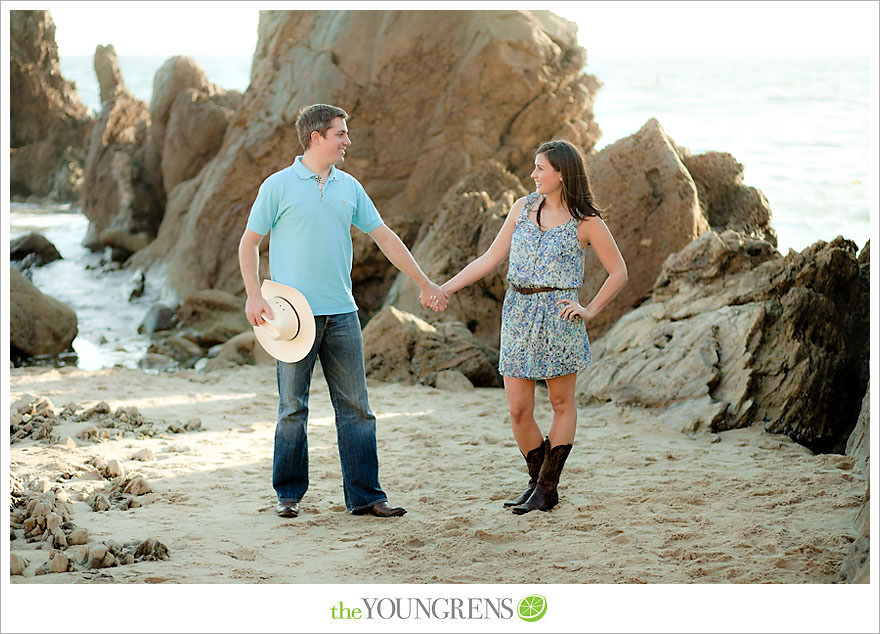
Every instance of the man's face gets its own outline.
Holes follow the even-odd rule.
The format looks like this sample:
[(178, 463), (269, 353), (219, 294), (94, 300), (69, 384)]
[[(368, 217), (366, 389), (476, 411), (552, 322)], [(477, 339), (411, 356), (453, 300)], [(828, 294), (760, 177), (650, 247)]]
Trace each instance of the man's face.
[(332, 120), (331, 127), (327, 129), (323, 136), (313, 132), (312, 139), (312, 147), (320, 153), (320, 156), (332, 164), (338, 164), (344, 161), (346, 148), (351, 145), (351, 141), (349, 137), (346, 122), (342, 117), (337, 117)]

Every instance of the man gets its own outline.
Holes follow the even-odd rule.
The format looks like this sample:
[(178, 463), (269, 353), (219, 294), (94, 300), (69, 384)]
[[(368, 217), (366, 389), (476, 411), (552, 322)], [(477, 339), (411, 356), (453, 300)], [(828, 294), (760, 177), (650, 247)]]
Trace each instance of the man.
[(351, 281), (352, 251), (351, 224), (370, 236), (390, 262), (420, 285), (422, 306), (445, 307), (449, 296), (427, 278), (399, 237), (384, 222), (363, 187), (354, 177), (334, 167), (343, 162), (350, 143), (344, 110), (331, 105), (317, 104), (302, 109), (295, 125), (304, 152), (288, 167), (271, 175), (262, 183), (239, 246), (239, 261), (247, 295), (246, 312), (249, 323), (257, 327), (273, 315), (259, 288), (259, 244), (271, 229), (269, 252), (270, 273), (272, 280), (298, 289), (306, 297), (315, 316), (316, 336), (311, 351), (298, 363), (277, 362), (279, 410), (274, 442), (273, 485), (278, 497), (277, 515), (296, 518), (300, 501), (308, 487), (307, 417), (310, 382), (316, 358), (320, 360), (335, 412), (346, 509), (353, 513), (387, 517), (404, 515), (405, 508), (389, 506), (379, 483), (375, 419), (368, 402), (361, 332)]

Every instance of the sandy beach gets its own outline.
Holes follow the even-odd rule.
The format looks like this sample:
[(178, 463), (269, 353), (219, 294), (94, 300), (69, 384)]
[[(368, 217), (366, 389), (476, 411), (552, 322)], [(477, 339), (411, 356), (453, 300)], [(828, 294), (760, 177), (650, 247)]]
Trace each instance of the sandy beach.
[[(323, 379), (317, 374), (312, 387), (310, 433), (311, 485), (295, 520), (275, 516), (271, 466), (276, 398), (273, 366), (263, 365), (203, 373), (152, 374), (120, 368), (91, 372), (74, 369), (19, 368), (10, 371), (10, 404), (36, 396), (48, 398), (56, 410), (85, 411), (103, 401), (113, 410), (136, 407), (155, 435), (107, 427), (110, 438), (78, 438), (94, 422), (63, 422), (52, 429), (52, 439), (15, 441), (10, 448), (10, 477), (70, 500), (72, 523), (88, 530), (88, 547), (111, 540), (121, 544), (155, 538), (169, 549), (170, 559), (36, 575), (49, 558), (49, 544), (27, 541), (19, 529), (9, 551), (29, 562), (22, 576), (11, 576), (11, 584), (141, 583), (544, 584), (770, 583), (793, 584), (832, 582), (852, 540), (853, 517), (865, 494), (865, 480), (852, 470), (853, 459), (842, 455), (814, 455), (787, 437), (768, 434), (757, 428), (687, 435), (654, 419), (650, 410), (606, 405), (580, 408), (577, 441), (560, 483), (560, 504), (554, 511), (515, 516), (501, 504), (525, 485), (524, 464), (510, 433), (503, 390), (490, 388), (456, 391), (370, 381), (371, 404), (377, 416), (381, 482), (392, 504), (406, 506), (407, 516), (387, 520), (350, 515), (344, 507), (332, 409)], [(95, 459), (118, 460), (127, 477), (142, 475), (152, 492), (136, 496), (138, 507), (94, 512), (86, 502), (91, 493), (111, 490), (113, 481), (97, 471)], [(545, 391), (539, 387), (538, 420), (546, 431), (550, 415)]]

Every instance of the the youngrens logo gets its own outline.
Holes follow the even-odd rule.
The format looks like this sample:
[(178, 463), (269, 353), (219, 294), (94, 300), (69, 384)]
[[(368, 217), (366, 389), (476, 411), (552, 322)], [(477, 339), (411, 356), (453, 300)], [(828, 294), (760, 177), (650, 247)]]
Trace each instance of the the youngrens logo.
[(361, 604), (347, 605), (340, 601), (331, 606), (331, 618), (335, 620), (388, 620), (392, 619), (409, 620), (477, 620), (495, 619), (502, 620), (512, 619), (515, 615), (525, 621), (533, 622), (543, 617), (547, 609), (546, 599), (539, 595), (529, 595), (515, 604), (511, 597), (492, 598), (480, 597), (463, 598), (453, 597), (427, 598), (405, 597), (364, 597), (360, 599)]

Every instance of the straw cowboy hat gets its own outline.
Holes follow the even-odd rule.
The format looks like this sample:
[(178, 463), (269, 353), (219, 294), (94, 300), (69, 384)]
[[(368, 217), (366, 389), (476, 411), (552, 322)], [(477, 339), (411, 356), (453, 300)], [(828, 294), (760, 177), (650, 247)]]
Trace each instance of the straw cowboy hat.
[(314, 316), (307, 300), (301, 292), (291, 287), (266, 279), (261, 286), (261, 294), (272, 309), (273, 316), (271, 320), (264, 314), (265, 323), (260, 326), (254, 326), (255, 336), (266, 352), (278, 360), (286, 362), (296, 362), (305, 357), (312, 348), (316, 333)]

